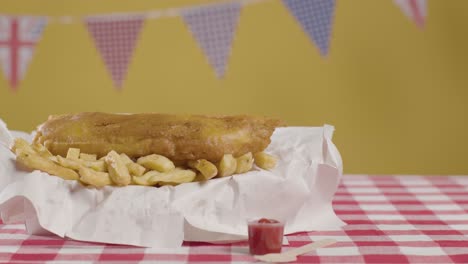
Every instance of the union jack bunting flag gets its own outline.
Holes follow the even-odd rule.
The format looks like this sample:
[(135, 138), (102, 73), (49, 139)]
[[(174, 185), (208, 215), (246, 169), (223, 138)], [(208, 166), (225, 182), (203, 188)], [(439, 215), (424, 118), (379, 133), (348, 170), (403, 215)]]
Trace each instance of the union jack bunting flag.
[(32, 17), (24, 16), (20, 17), (8, 16), (4, 16), (0, 15), (0, 62), (5, 78), (9, 80), (12, 89), (16, 90), (19, 83), (24, 77), (29, 64), (34, 54), (35, 47), (41, 36), (46, 24), (47, 20), (45, 17)]
[(408, 17), (416, 23), (416, 25), (420, 27), (420, 28), (424, 27), (427, 14), (427, 1), (425, 0), (394, 0), (394, 2), (405, 14)]

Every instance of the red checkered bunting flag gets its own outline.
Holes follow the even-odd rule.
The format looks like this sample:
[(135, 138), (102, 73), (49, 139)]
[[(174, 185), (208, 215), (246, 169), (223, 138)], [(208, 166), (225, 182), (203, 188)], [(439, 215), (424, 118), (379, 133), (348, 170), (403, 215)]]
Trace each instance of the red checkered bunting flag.
[(405, 15), (414, 21), (420, 28), (424, 27), (426, 18), (427, 16), (427, 1), (425, 0), (394, 0), (394, 3), (403, 11)]
[(24, 77), (29, 64), (34, 54), (36, 44), (40, 39), (46, 24), (47, 20), (45, 17), (33, 17), (23, 16), (19, 17), (7, 16), (0, 16), (0, 61), (3, 72), (5, 76), (9, 81), (12, 89), (16, 90), (19, 83)]
[(198, 7), (184, 10), (182, 14), (185, 23), (186, 23), (192, 34), (207, 57), (210, 64), (214, 69), (218, 78), (224, 77), (226, 71), (226, 67), (231, 50), (232, 43), (238, 22), (241, 6), (239, 2), (234, 2), (232, 3), (228, 3), (202, 7)]
[(283, 0), (284, 4), (301, 25), (304, 30), (319, 49), (322, 55), (327, 55), (329, 50), (329, 46), (331, 31), (331, 27), (334, 14), (335, 0)]
[(94, 40), (96, 46), (101, 55), (106, 66), (110, 73), (115, 86), (119, 89), (121, 88), (125, 79), (127, 72), (129, 63), (133, 54), (139, 34), (145, 19), (141, 16), (120, 16), (118, 17), (88, 17), (85, 21), (89, 32)]

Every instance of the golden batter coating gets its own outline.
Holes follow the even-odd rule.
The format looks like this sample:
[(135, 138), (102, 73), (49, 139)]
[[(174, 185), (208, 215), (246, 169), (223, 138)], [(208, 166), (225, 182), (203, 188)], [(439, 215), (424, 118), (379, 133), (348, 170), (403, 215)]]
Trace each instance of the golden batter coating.
[(250, 116), (214, 116), (159, 114), (155, 113), (133, 114), (121, 114), (99, 113), (95, 112), (53, 116), (39, 127), (34, 142), (41, 143), (55, 155), (66, 156), (68, 148), (79, 148), (83, 153), (96, 154), (100, 157), (105, 156), (109, 151), (114, 150), (119, 153), (124, 153), (130, 157), (135, 158), (152, 154), (162, 155), (176, 162), (185, 162), (189, 160), (205, 159), (216, 163), (226, 154), (232, 154), (237, 157), (249, 152), (256, 153), (264, 150), (270, 143), (270, 138), (275, 128), (280, 125), (280, 120)]

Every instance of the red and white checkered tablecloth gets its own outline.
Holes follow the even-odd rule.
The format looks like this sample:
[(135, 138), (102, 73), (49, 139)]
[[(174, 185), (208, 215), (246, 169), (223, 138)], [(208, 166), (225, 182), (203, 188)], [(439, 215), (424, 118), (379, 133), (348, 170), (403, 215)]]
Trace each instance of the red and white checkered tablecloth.
[[(332, 237), (340, 242), (331, 246), (298, 258), (298, 262), (305, 263), (468, 263), (468, 176), (429, 177), (425, 176), (390, 176), (346, 175), (334, 199), (334, 208), (337, 213), (348, 225), (339, 231), (310, 232), (291, 235), (287, 236), (291, 247), (297, 247), (315, 240)], [(62, 239), (58, 237), (43, 237), (26, 235), (24, 225), (0, 225), (0, 263), (29, 263), (70, 262), (83, 263), (100, 261), (110, 263), (121, 262), (158, 263), (248, 263), (255, 260), (247, 254), (248, 249), (245, 243), (226, 245), (214, 245), (203, 243), (187, 243), (180, 249), (158, 249), (88, 243)]]

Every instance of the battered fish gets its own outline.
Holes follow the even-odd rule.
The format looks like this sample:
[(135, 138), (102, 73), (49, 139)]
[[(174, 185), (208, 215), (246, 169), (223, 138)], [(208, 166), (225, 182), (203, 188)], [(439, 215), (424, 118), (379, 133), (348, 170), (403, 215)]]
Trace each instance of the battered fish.
[(34, 142), (41, 143), (55, 155), (65, 156), (69, 148), (79, 148), (83, 153), (96, 154), (100, 157), (105, 156), (109, 151), (114, 150), (119, 153), (124, 153), (133, 158), (154, 154), (160, 154), (176, 162), (184, 162), (191, 160), (206, 159), (213, 162), (217, 162), (226, 154), (240, 156), (248, 152), (256, 153), (264, 150), (270, 143), (270, 138), (275, 128), (281, 124), (280, 120), (250, 116), (214, 116), (158, 114), (154, 113), (134, 114), (84, 113), (50, 117), (46, 122), (39, 127)]

